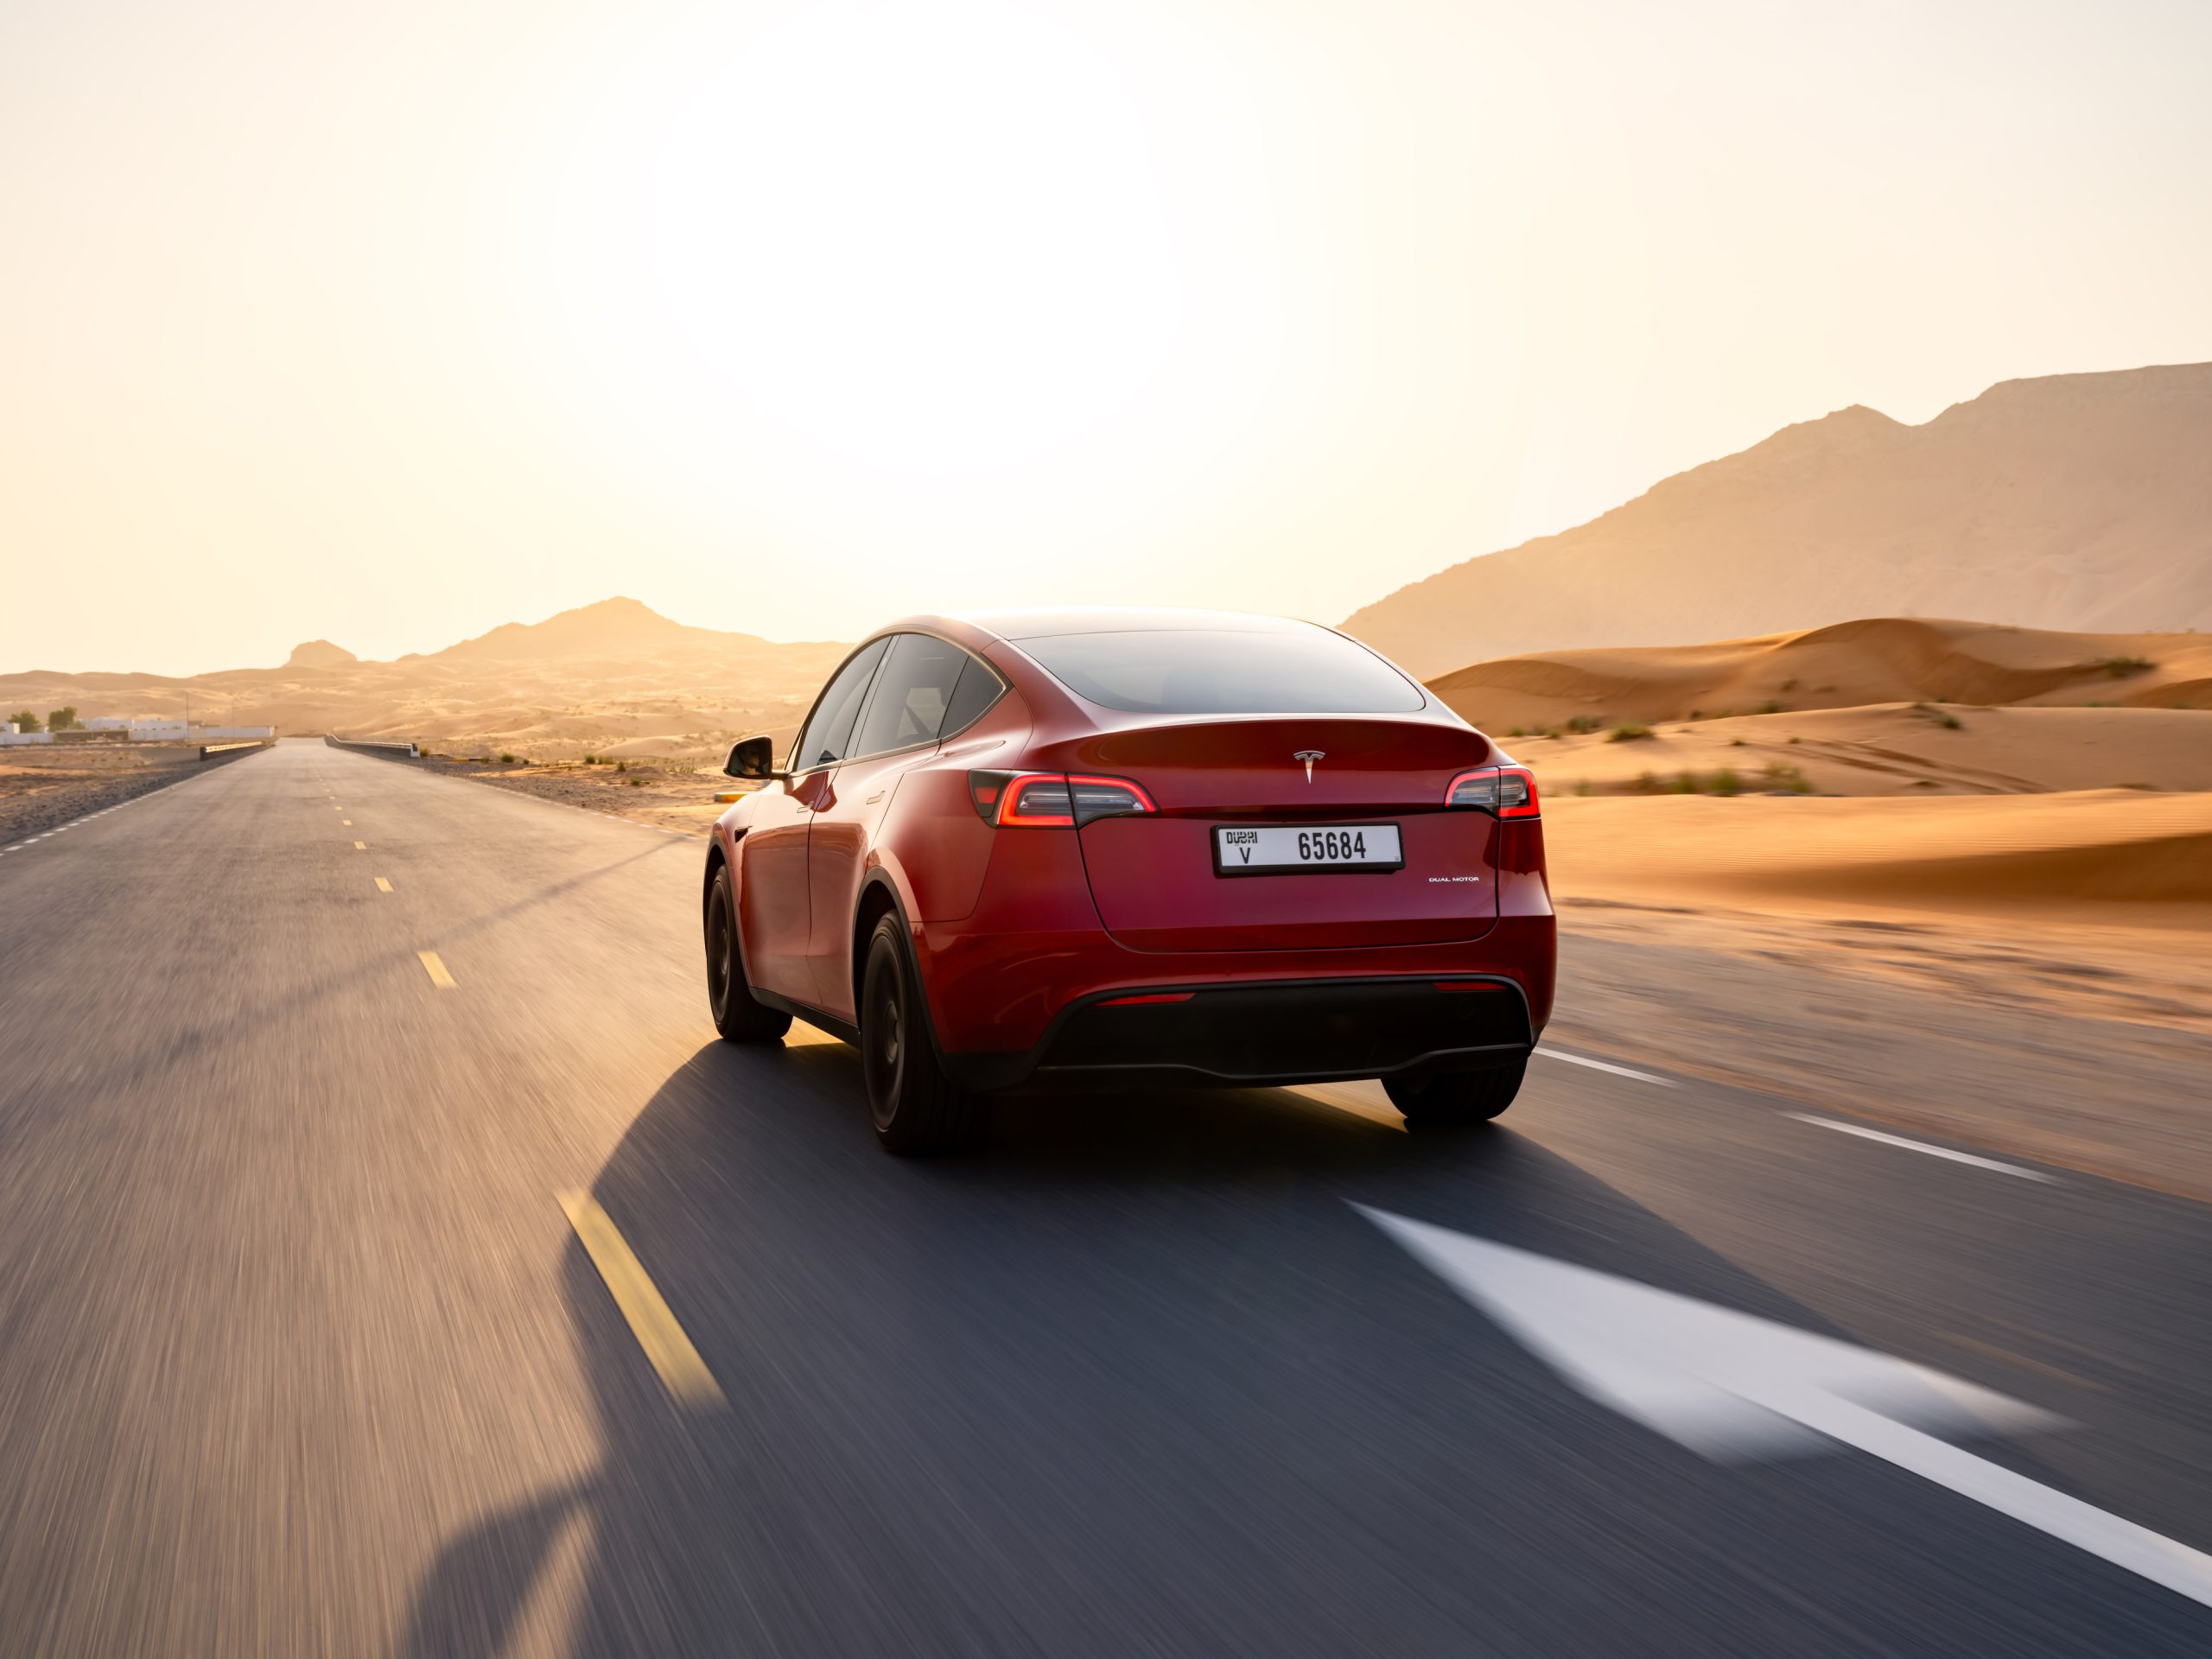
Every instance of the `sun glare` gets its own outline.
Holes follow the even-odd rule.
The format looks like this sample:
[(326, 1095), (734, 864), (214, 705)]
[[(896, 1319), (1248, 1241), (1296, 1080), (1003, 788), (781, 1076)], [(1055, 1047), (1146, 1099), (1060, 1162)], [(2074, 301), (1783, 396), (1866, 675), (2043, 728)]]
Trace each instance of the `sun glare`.
[(583, 258), (607, 341), (664, 413), (719, 423), (734, 410), (817, 449), (830, 463), (909, 478), (982, 474), (1088, 438), (1123, 414), (1174, 360), (1185, 329), (1177, 247), (1141, 110), (1102, 55), (1075, 35), (1010, 8), (920, 9), (832, 4), (737, 39), (688, 42), (683, 59), (630, 79), (634, 106), (614, 127), (620, 146), (595, 166), (610, 222), (588, 226)]

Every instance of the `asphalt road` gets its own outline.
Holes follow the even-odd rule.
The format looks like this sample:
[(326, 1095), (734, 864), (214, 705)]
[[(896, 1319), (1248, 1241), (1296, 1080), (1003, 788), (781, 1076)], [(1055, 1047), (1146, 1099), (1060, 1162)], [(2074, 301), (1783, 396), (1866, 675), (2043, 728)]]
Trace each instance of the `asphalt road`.
[[(2070, 1431), (1974, 1442), (1975, 1455), (2195, 1549), (2212, 1551), (2212, 1224), (2202, 1206), (2069, 1171), (1986, 1167), (1829, 1130), (1759, 1095), (1539, 1059), (1520, 1102), (1495, 1129), (1440, 1138), (1404, 1134), (1370, 1089), (1086, 1097), (1023, 1105), (969, 1158), (902, 1164), (872, 1145), (853, 1056), (826, 1040), (745, 1052), (713, 1039), (697, 958), (698, 841), (293, 741), (0, 855), (0, 1649), (10, 1655), (961, 1654), (2192, 1654), (2212, 1650), (2211, 1609), (1865, 1452), (1717, 1463), (1586, 1396), (1351, 1206), (1362, 1204), (1924, 1363), (2072, 1420)], [(672, 1394), (569, 1215), (604, 1214), (720, 1397)]]

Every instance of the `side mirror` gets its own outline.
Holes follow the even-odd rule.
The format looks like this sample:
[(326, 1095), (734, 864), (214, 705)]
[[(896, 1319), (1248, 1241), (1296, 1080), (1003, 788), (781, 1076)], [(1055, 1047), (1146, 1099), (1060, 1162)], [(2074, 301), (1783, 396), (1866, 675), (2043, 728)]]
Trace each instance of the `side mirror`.
[(771, 780), (788, 775), (774, 768), (772, 740), (765, 734), (753, 736), (741, 741), (732, 747), (725, 768), (726, 774), (735, 779), (760, 781)]

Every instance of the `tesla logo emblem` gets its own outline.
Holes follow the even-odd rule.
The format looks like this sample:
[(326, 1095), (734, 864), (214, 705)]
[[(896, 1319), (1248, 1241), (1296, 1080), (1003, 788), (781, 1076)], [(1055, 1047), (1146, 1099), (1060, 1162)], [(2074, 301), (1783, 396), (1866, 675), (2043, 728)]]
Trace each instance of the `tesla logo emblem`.
[(1315, 763), (1325, 758), (1325, 752), (1312, 750), (1296, 752), (1292, 758), (1304, 764), (1306, 781), (1311, 784)]

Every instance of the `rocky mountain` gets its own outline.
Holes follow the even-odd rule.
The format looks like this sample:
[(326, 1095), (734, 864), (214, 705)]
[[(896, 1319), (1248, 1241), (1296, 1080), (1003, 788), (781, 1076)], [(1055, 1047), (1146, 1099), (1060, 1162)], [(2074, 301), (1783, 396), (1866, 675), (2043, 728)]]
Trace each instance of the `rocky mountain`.
[(1646, 645), (1778, 632), (1872, 616), (1974, 617), (1989, 622), (2069, 631), (2122, 632), (2212, 627), (2212, 363), (2007, 381), (1915, 427), (1858, 405), (1783, 430), (1751, 448), (1663, 480), (1642, 496), (1580, 527), (1458, 564), (1360, 610), (1343, 626), (1425, 677), (1484, 659), (1557, 648)]
[(300, 644), (294, 648), (284, 666), (289, 669), (341, 667), (359, 661), (355, 654), (325, 639), (316, 639)]
[(749, 654), (788, 649), (747, 633), (724, 632), (677, 623), (633, 599), (620, 596), (563, 612), (538, 623), (509, 623), (428, 656), (429, 661), (489, 660), (543, 662), (552, 660), (620, 660), (676, 651), (700, 650)]

